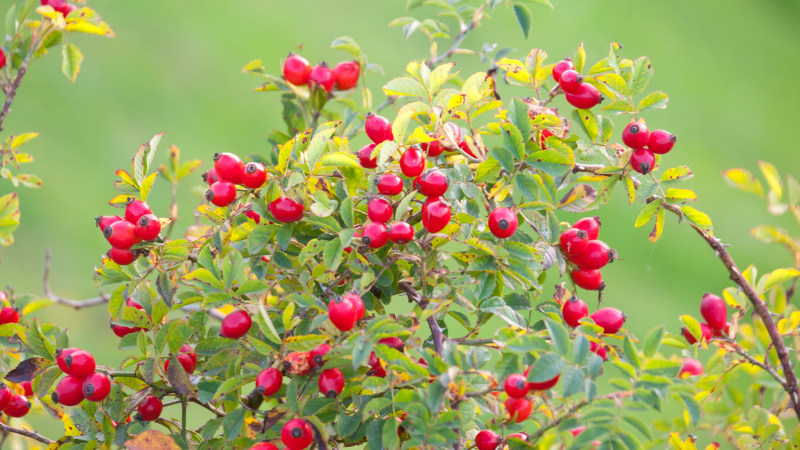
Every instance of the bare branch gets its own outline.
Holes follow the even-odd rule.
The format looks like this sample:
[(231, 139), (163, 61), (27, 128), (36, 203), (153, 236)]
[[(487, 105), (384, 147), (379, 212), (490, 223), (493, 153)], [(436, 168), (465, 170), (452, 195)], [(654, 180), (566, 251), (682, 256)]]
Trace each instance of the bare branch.
[(57, 441), (49, 439), (34, 431), (31, 431), (24, 429), (15, 428), (0, 422), (0, 429), (5, 433), (12, 433), (17, 434), (28, 437), (35, 440), (45, 444), (52, 444)]
[[(443, 346), (444, 338), (441, 330), (433, 315), (431, 315), (427, 320), (429, 325), (434, 343), (434, 347), (437, 354), (441, 355)], [(404, 281), (399, 283), (399, 287), (405, 292), (407, 297), (410, 301), (418, 304), (423, 310), (427, 307), (428, 303), (422, 299), (419, 293), (412, 287), (410, 283)]]
[(60, 304), (71, 307), (77, 310), (83, 308), (103, 304), (109, 301), (110, 297), (102, 292), (100, 296), (91, 298), (84, 300), (75, 300), (69, 299), (55, 295), (50, 288), (49, 280), (51, 253), (49, 248), (47, 248), (45, 261), (43, 283), (44, 290), (46, 297)]

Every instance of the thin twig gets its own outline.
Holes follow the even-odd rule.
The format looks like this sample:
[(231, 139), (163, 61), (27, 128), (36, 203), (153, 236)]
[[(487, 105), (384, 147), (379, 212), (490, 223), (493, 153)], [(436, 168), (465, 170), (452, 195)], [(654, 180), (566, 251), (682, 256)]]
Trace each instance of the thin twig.
[(71, 307), (77, 310), (83, 308), (103, 304), (109, 301), (110, 297), (102, 292), (100, 296), (91, 298), (84, 300), (75, 300), (69, 299), (55, 295), (50, 288), (49, 280), (51, 253), (49, 248), (47, 248), (44, 269), (43, 284), (45, 295), (48, 298), (59, 304)]
[[(443, 344), (444, 338), (441, 330), (434, 316), (432, 314), (427, 320), (430, 327), (436, 353), (440, 355), (442, 354)], [(404, 281), (399, 283), (399, 287), (405, 292), (408, 299), (413, 302), (418, 304), (423, 310), (427, 307), (427, 302), (424, 302), (419, 293), (412, 287), (410, 283)]]
[(453, 44), (449, 49), (428, 64), (433, 66), (450, 57), (458, 51), (460, 46), (463, 42), (469, 32), (476, 28), (479, 24), (479, 21), (482, 17), (482, 11), (485, 5), (481, 5), (475, 12), (472, 19), (468, 25), (460, 31), (460, 32), (456, 37)]
[(0, 430), (5, 432), (17, 434), (28, 437), (35, 440), (45, 444), (52, 444), (57, 441), (49, 439), (34, 431), (31, 431), (24, 429), (15, 428), (0, 422)]

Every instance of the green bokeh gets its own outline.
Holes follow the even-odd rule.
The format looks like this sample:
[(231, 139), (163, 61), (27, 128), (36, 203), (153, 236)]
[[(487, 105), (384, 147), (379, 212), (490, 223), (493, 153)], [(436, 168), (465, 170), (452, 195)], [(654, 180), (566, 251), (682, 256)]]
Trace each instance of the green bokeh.
[[(330, 41), (343, 34), (355, 38), (373, 62), (384, 66), (387, 76), (370, 76), (376, 103), (383, 101), (379, 86), (400, 74), (408, 61), (427, 57), (428, 42), (419, 32), (405, 42), (399, 29), (385, 27), (390, 20), (407, 14), (403, 1), (242, 0), (221, 2), (95, 0), (90, 3), (117, 32), (115, 40), (79, 34), (72, 37), (86, 58), (74, 87), (61, 74), (59, 48), (29, 68), (6, 126), (6, 133), (37, 131), (42, 135), (24, 148), (37, 159), (25, 169), (42, 176), (45, 185), (39, 190), (20, 189), (22, 220), (14, 246), (1, 249), (0, 285), (12, 284), (18, 292), (42, 293), (41, 279), (46, 246), (54, 252), (51, 285), (62, 297), (82, 298), (96, 295), (90, 275), (108, 246), (92, 222), (96, 215), (117, 212), (106, 203), (113, 195), (114, 170), (127, 167), (135, 149), (157, 132), (167, 131), (157, 163), (164, 162), (168, 144), (180, 146), (184, 158), (201, 158), (208, 163), (216, 150), (245, 154), (267, 151), (266, 133), (282, 126), (277, 94), (251, 92), (260, 80), (239, 70), (250, 60), (261, 57), (268, 71), (278, 75), (280, 58), (302, 42), (304, 54), (312, 63), (323, 59), (335, 64), (349, 55), (329, 49)], [(800, 97), (796, 75), (800, 70), (800, 59), (793, 57), (800, 46), (799, 2), (702, 1), (558, 0), (554, 11), (532, 4), (533, 30), (525, 42), (510, 9), (500, 8), (464, 41), (472, 49), (489, 42), (518, 49), (511, 56), (522, 57), (533, 47), (545, 49), (555, 59), (570, 53), (583, 41), (591, 64), (607, 54), (609, 40), (623, 44), (623, 57), (650, 56), (655, 72), (650, 87), (670, 94), (670, 108), (645, 115), (651, 128), (666, 128), (680, 136), (675, 150), (664, 158), (663, 168), (687, 164), (696, 175), (683, 186), (699, 193), (696, 207), (712, 216), (716, 235), (734, 246), (729, 250), (742, 268), (754, 262), (763, 272), (793, 263), (787, 253), (754, 241), (748, 231), (757, 224), (772, 223), (797, 231), (790, 217), (772, 217), (757, 198), (728, 189), (720, 177), (721, 170), (736, 166), (756, 171), (758, 158), (773, 162), (783, 172), (800, 173), (793, 130), (795, 103)], [(655, 245), (646, 240), (651, 227), (632, 228), (641, 205), (629, 206), (620, 187), (612, 203), (602, 210), (602, 237), (624, 257), (604, 270), (607, 303), (628, 312), (630, 329), (639, 336), (660, 322), (677, 333), (680, 313), (698, 314), (699, 299), (704, 291), (718, 292), (731, 284), (723, 267), (692, 229), (669, 216), (663, 238)], [(77, 313), (54, 307), (40, 315), (69, 328), (73, 343), (94, 350), (101, 364), (113, 364), (116, 339), (107, 329), (108, 316), (102, 307)], [(159, 179), (149, 201), (157, 215), (168, 215), (169, 185)], [(190, 214), (198, 199), (189, 192), (197, 177), (181, 188), (181, 228), (191, 224)], [(462, 74), (485, 68), (473, 56), (455, 57)], [(421, 7), (410, 14), (428, 18), (435, 10)], [(548, 294), (557, 281), (554, 271), (547, 282)], [(12, 190), (9, 182), (1, 181), (0, 194)], [(0, 11), (8, 10), (12, 1), (1, 0)], [(52, 423), (41, 431), (57, 433)], [(617, 119), (617, 137), (624, 120)]]

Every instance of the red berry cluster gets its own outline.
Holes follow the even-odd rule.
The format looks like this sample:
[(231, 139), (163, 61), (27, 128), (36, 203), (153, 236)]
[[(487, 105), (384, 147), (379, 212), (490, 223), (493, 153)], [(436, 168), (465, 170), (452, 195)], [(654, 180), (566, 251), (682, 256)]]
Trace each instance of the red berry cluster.
[(645, 175), (655, 168), (655, 154), (666, 154), (672, 149), (677, 139), (675, 135), (665, 130), (657, 130), (650, 132), (643, 121), (633, 121), (627, 125), (623, 132), (622, 137), (623, 143), (634, 150), (630, 158), (630, 164), (634, 171)]
[(56, 362), (58, 366), (67, 376), (60, 380), (51, 396), (52, 400), (65, 406), (75, 406), (81, 403), (84, 399), (94, 402), (99, 402), (103, 400), (109, 395), (111, 388), (111, 380), (105, 373), (95, 371), (96, 365), (95, 360), (91, 353), (77, 348), (66, 348), (56, 350)]
[[(137, 333), (144, 328), (138, 327), (128, 327), (123, 325), (113, 324), (112, 323), (111, 328), (115, 335), (122, 338), (129, 334), (133, 333)], [(126, 301), (126, 306), (135, 308), (144, 311), (144, 307), (138, 303), (132, 298), (128, 298)], [(145, 331), (149, 331), (148, 329), (144, 329)]]
[(285, 80), (295, 86), (303, 86), (308, 85), (312, 88), (318, 84), (329, 93), (336, 89), (342, 91), (352, 89), (357, 85), (360, 73), (360, 64), (356, 61), (345, 61), (338, 64), (332, 69), (323, 61), (312, 67), (308, 61), (299, 55), (290, 52), (283, 64), (282, 72)]
[(561, 251), (569, 261), (578, 267), (570, 270), (571, 278), (577, 286), (587, 290), (596, 290), (601, 291), (606, 286), (602, 278), (601, 269), (618, 257), (616, 251), (611, 249), (608, 245), (598, 239), (601, 224), (598, 216), (579, 219), (572, 227), (561, 234), (559, 241)]
[(50, 6), (57, 12), (61, 14), (65, 17), (71, 12), (78, 7), (63, 0), (40, 0), (41, 6)]
[(565, 94), (566, 100), (573, 106), (580, 109), (589, 109), (597, 105), (603, 101), (603, 97), (595, 86), (590, 83), (584, 81), (584, 77), (576, 70), (573, 61), (568, 57), (554, 65), (552, 73), (553, 77)]
[(694, 344), (700, 341), (707, 341), (715, 337), (721, 338), (727, 336), (730, 332), (731, 325), (727, 318), (727, 303), (720, 297), (710, 293), (705, 293), (701, 301), (700, 310), (702, 316), (706, 322), (700, 323), (701, 331), (701, 335), (699, 338), (693, 335), (689, 329), (684, 326), (681, 331), (683, 335), (690, 344)]
[[(193, 374), (197, 367), (198, 359), (196, 354), (191, 346), (187, 344), (183, 344), (180, 348), (177, 357), (178, 361), (188, 375)], [(167, 372), (171, 358), (165, 360), (164, 367), (165, 372)]]
[(259, 189), (266, 183), (267, 173), (263, 164), (255, 162), (245, 164), (240, 157), (232, 153), (220, 152), (214, 154), (214, 168), (208, 170), (202, 176), (209, 187), (205, 194), (205, 198), (215, 206), (224, 207), (234, 202), (237, 193), (236, 185), (240, 185), (250, 189)]
[(140, 256), (149, 253), (145, 250), (132, 250), (131, 247), (144, 241), (152, 241), (158, 237), (162, 227), (159, 218), (153, 214), (151, 209), (146, 202), (128, 196), (124, 218), (117, 215), (111, 216), (97, 216), (95, 220), (97, 225), (102, 231), (105, 237), (112, 246), (107, 255), (111, 260), (120, 265), (128, 265), (132, 263)]
[(0, 383), (0, 412), (4, 413), (8, 416), (17, 418), (24, 417), (29, 412), (32, 405), (30, 401), (23, 395), (15, 394), (10, 387), (3, 383)]

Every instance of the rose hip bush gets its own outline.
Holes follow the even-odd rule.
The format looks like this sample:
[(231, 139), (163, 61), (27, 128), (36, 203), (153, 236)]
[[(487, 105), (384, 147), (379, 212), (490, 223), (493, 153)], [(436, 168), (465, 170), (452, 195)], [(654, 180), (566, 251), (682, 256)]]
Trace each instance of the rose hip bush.
[[(166, 164), (154, 170), (161, 133), (135, 151), (130, 170), (120, 169), (109, 206), (97, 205), (97, 239), (106, 239), (110, 248), (93, 275), (94, 284), (112, 293), (81, 301), (56, 296), (45, 279), (45, 296), (2, 292), (0, 340), (5, 348), (0, 365), (8, 383), (0, 389), (0, 433), (56, 449), (134, 448), (369, 449), (679, 448), (720, 447), (708, 435), (741, 448), (793, 448), (800, 445), (800, 431), (783, 428), (800, 415), (800, 401), (790, 345), (796, 348), (800, 315), (791, 304), (800, 252), (794, 239), (771, 225), (754, 229), (756, 238), (788, 247), (796, 265), (758, 276), (755, 267), (739, 270), (705, 214), (689, 205), (698, 195), (680, 186), (693, 172), (681, 163), (675, 130), (662, 130), (649, 112), (667, 107), (668, 95), (646, 89), (654, 70), (648, 57), (625, 58), (616, 42), (603, 57), (590, 59), (580, 45), (573, 56), (552, 62), (540, 48), (514, 58), (510, 49), (487, 45), (477, 52), (460, 46), (491, 10), (512, 12), (527, 37), (532, 13), (524, 3), (493, 0), (477, 4), (412, 0), (408, 6), (435, 5), (450, 22), (404, 17), (391, 22), (408, 37), (419, 30), (430, 40), (431, 54), (382, 84), (386, 99), (376, 106), (366, 80), (383, 72), (350, 37), (337, 38), (331, 46), (347, 57), (337, 64), (313, 63), (291, 52), (278, 67), (266, 67), (256, 59), (243, 69), (265, 79), (255, 90), (279, 93), (286, 128), (269, 133), (272, 152), (210, 151), (196, 224), (176, 231), (178, 183), (199, 169), (201, 161), (181, 162), (179, 148), (170, 147)], [(639, 338), (624, 328), (628, 316), (603, 295), (603, 270), (626, 270), (610, 242), (601, 241), (603, 208), (617, 187), (630, 203), (642, 205), (634, 226), (653, 225), (650, 242), (661, 238), (668, 213), (695, 230), (730, 272), (731, 286), (719, 293), (698, 293), (698, 309), (668, 323)], [(64, 2), (45, 0), (30, 19), (33, 1), (9, 13), (14, 34), (2, 79), (6, 95), (4, 118), (31, 55), (39, 56), (66, 31), (110, 30), (94, 11)], [(71, 347), (64, 324), (40, 323), (33, 312), (54, 305), (108, 307), (112, 328), (97, 335), (120, 340), (121, 361), (96, 361), (90, 350)], [(800, 185), (789, 175), (786, 203), (782, 179), (773, 165), (760, 163), (770, 192), (744, 168), (723, 174), (732, 186), (767, 198), (771, 213), (800, 215)], [(32, 430), (25, 420), (31, 410), (64, 422), (65, 435), (55, 440)], [(31, 160), (15, 149), (34, 135), (9, 136), (3, 147), (3, 177), (29, 184), (23, 176), (12, 176), (4, 166)], [(171, 211), (153, 211), (146, 201), (159, 174), (173, 185)], [(14, 193), (0, 200), (4, 244), (20, 218)], [(462, 74), (449, 59), (457, 54), (477, 54), (488, 70)], [(64, 45), (65, 74), (73, 80), (80, 53)], [(212, 418), (195, 429), (187, 427), (187, 416), (203, 411)], [(545, 285), (555, 285), (555, 296), (543, 296)]]

